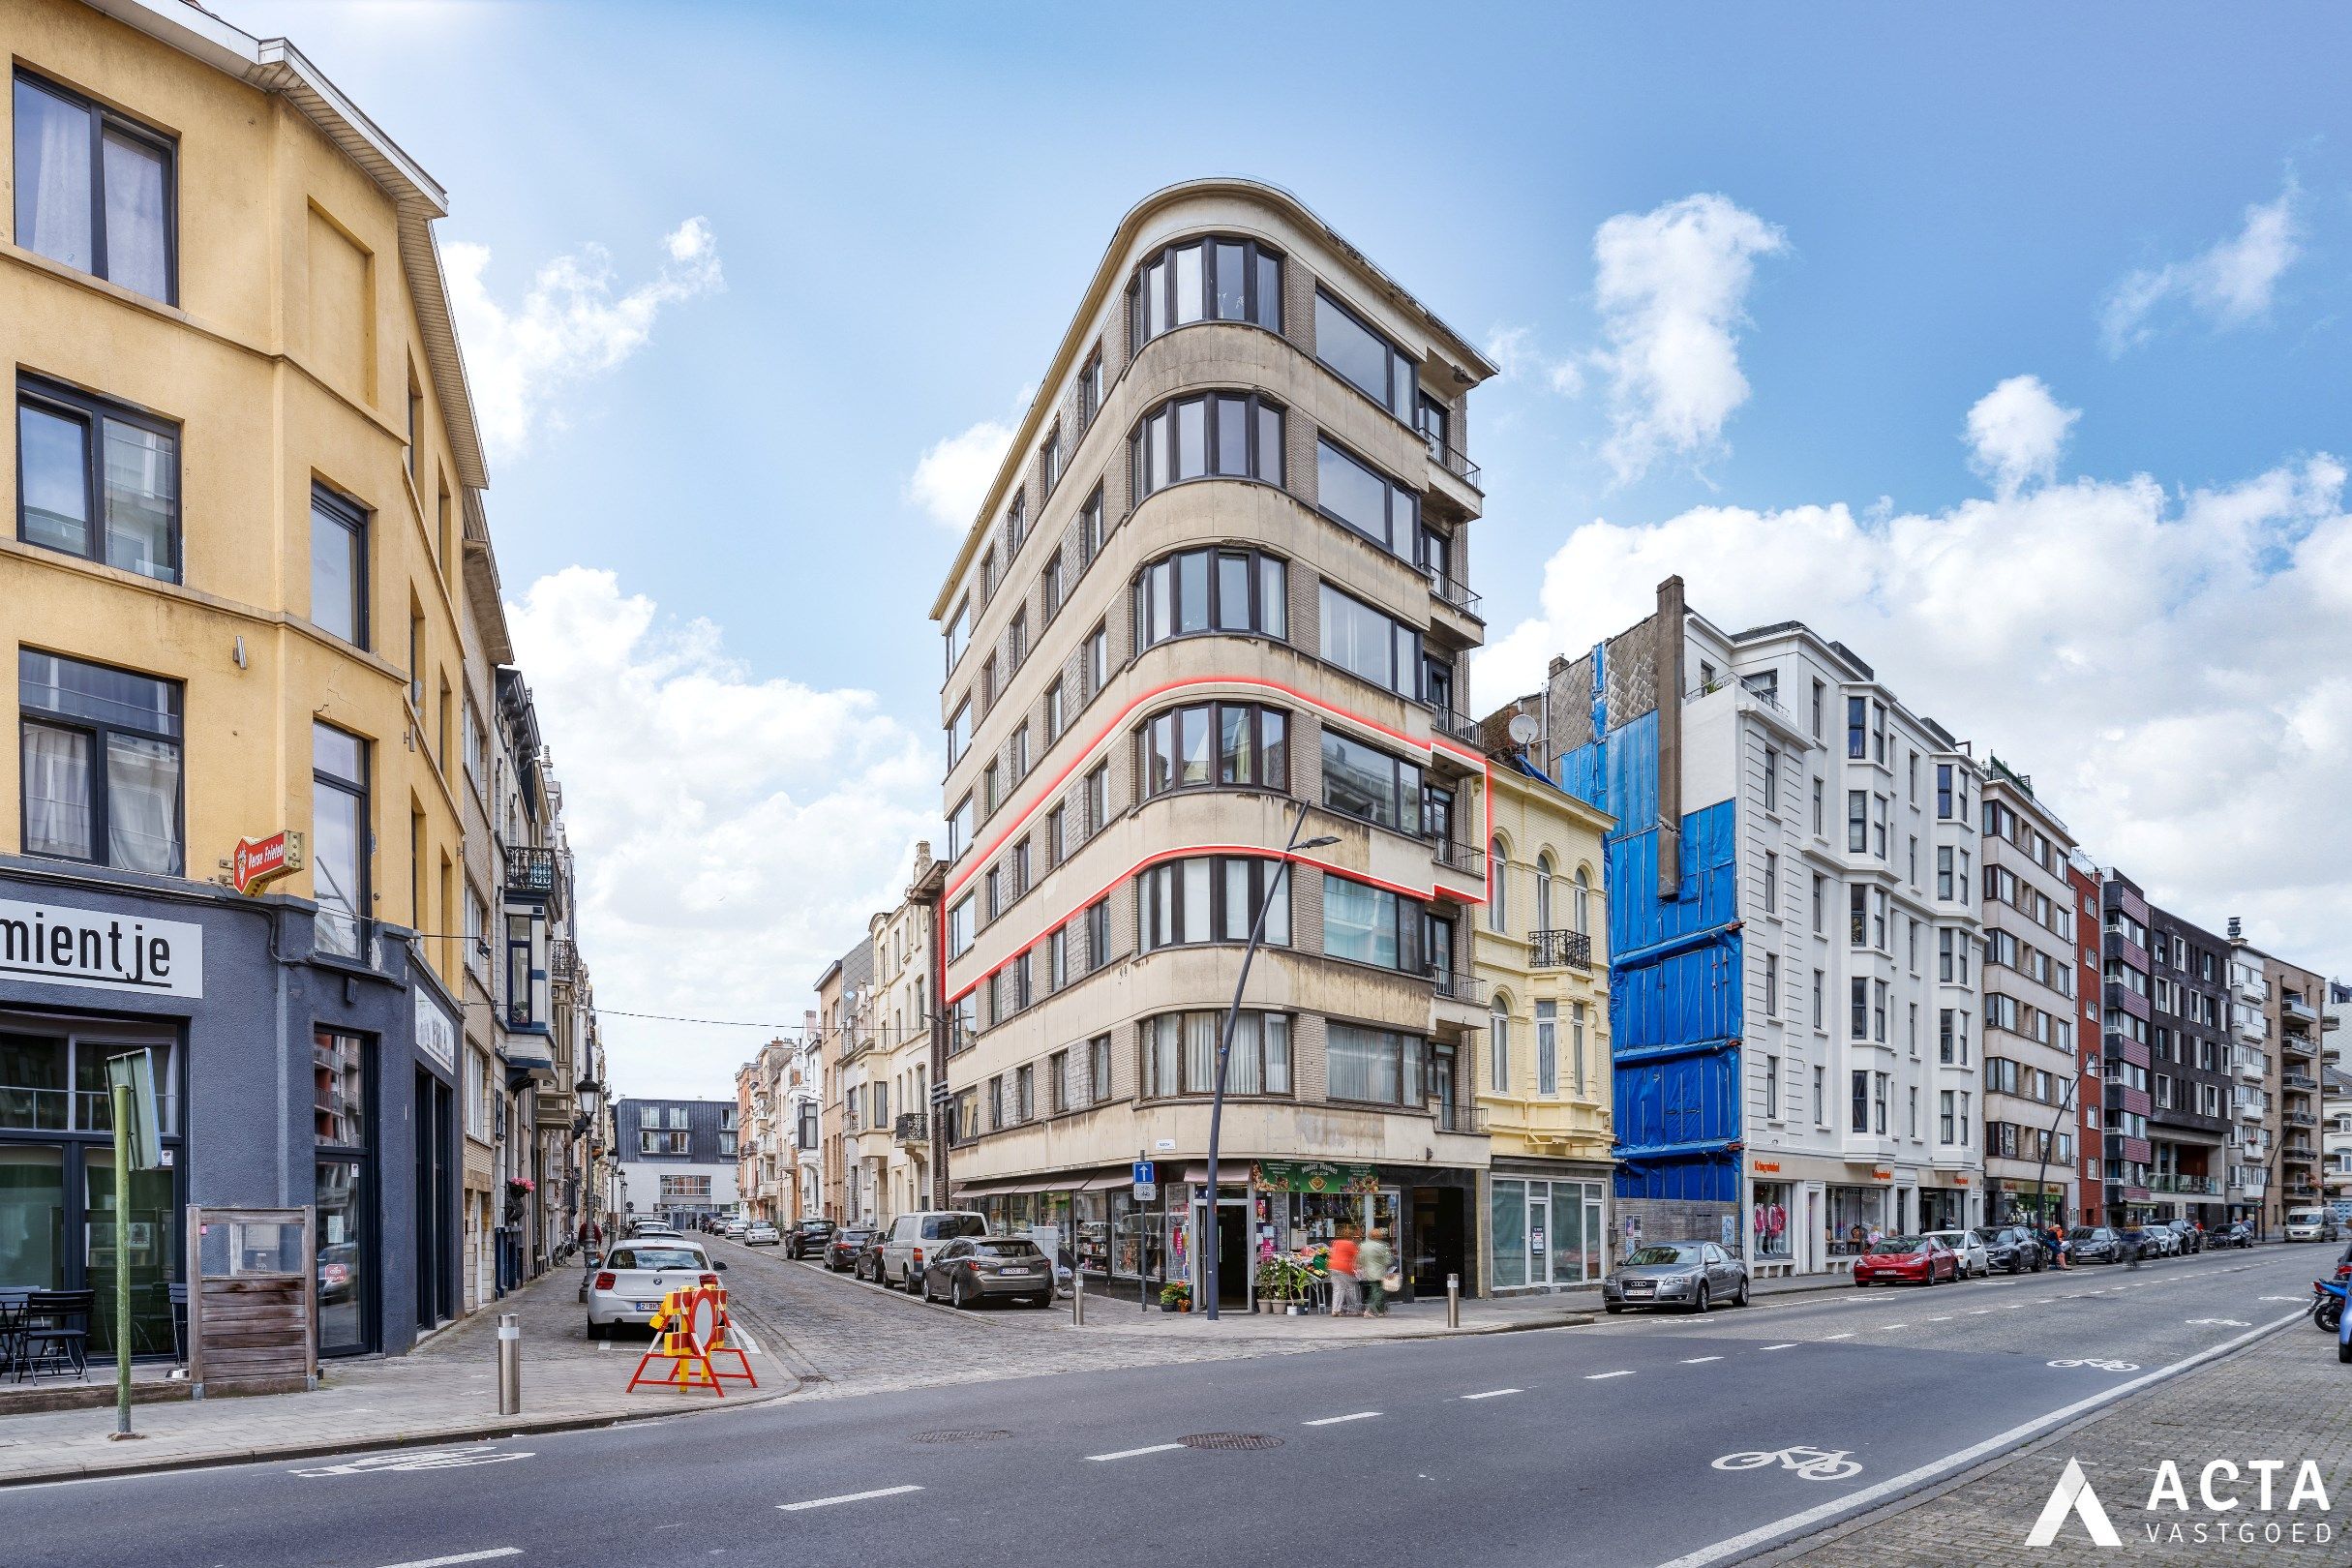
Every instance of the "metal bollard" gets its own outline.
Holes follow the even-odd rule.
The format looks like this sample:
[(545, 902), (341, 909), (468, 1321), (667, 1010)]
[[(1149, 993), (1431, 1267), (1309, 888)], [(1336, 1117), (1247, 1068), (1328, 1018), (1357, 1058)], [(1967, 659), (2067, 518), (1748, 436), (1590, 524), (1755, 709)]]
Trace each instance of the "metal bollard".
[(1451, 1272), (1447, 1277), (1447, 1327), (1452, 1328), (1460, 1328), (1460, 1276)]
[(500, 1314), (498, 1332), (498, 1373), (499, 1413), (503, 1416), (518, 1415), (522, 1409), (521, 1333), (519, 1313)]
[(1085, 1287), (1083, 1270), (1073, 1270), (1072, 1306), (1072, 1326), (1083, 1326), (1085, 1313)]

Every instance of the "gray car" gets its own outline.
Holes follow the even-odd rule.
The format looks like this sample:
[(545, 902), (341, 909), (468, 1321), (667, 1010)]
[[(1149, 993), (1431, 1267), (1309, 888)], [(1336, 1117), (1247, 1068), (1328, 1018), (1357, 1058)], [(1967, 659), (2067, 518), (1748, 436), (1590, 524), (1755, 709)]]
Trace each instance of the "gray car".
[(1674, 1241), (1648, 1244), (1634, 1251), (1622, 1266), (1603, 1281), (1603, 1302), (1606, 1312), (1615, 1315), (1629, 1307), (1677, 1307), (1700, 1312), (1720, 1302), (1743, 1307), (1749, 1302), (1749, 1276), (1745, 1263), (1713, 1241)]
[(922, 1268), (921, 1296), (927, 1301), (945, 1298), (959, 1310), (991, 1298), (1013, 1298), (1039, 1309), (1051, 1307), (1054, 1293), (1054, 1270), (1037, 1244), (1025, 1238), (984, 1237), (954, 1239), (938, 1248)]

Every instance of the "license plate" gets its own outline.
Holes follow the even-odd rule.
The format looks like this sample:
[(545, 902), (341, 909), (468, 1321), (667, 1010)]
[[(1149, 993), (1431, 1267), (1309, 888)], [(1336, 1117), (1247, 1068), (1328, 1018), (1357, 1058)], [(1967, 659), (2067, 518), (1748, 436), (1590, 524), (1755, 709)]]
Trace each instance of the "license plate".
[(1653, 1282), (1630, 1282), (1626, 1287), (1626, 1294), (1631, 1295), (1644, 1295), (1653, 1294), (1656, 1288)]
[(651, 1312), (657, 1309), (659, 1302), (639, 1300), (633, 1303), (635, 1310), (643, 1312)]
[(1007, 1267), (998, 1271), (1001, 1276), (1031, 1276), (1035, 1271), (1025, 1267)]

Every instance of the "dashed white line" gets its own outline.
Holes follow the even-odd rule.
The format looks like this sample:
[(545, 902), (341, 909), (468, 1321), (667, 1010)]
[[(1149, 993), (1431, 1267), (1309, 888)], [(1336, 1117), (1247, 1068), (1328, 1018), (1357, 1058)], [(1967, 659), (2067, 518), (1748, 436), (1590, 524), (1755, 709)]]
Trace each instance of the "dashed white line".
[(1952, 1314), (1940, 1314), (1931, 1316), (1924, 1320), (1928, 1322), (1934, 1322), (1948, 1321), (1952, 1319)]
[(1854, 1337), (1853, 1332), (1847, 1332), (1824, 1337), (1824, 1342), (1831, 1341), (1841, 1341)]
[(429, 1559), (421, 1559), (388, 1566), (388, 1568), (449, 1568), (454, 1565), (523, 1555), (522, 1548), (502, 1547), (464, 1553), (440, 1556)]
[(1521, 1393), (1523, 1389), (1515, 1388), (1504, 1388), (1459, 1396), (1463, 1401), (1479, 1401)]
[(1635, 1374), (1631, 1370), (1620, 1370), (1607, 1372), (1587, 1375), (1585, 1380), (1602, 1380)]
[(1383, 1412), (1377, 1411), (1362, 1411), (1337, 1416), (1305, 1421), (1301, 1424), (1310, 1427), (1318, 1427), (1375, 1418)]
[(1085, 1457), (1092, 1462), (1102, 1462), (1176, 1450), (1182, 1447), (1181, 1443), (1170, 1442), (1095, 1455)]
[(1889, 1331), (1904, 1328), (1908, 1326), (1907, 1322), (1895, 1322), (1878, 1326), (1880, 1331)]
[(2005, 1303), (2005, 1310), (2020, 1310), (2026, 1303), (2020, 1302)]
[(919, 1492), (925, 1489), (919, 1485), (908, 1484), (797, 1502), (777, 1506), (779, 1511), (799, 1511)]
[(1767, 1345), (1762, 1348), (1767, 1351), (1794, 1347), (1800, 1342), (1788, 1342)]
[(1993, 1310), (1988, 1308), (1972, 1310), (1969, 1315), (1987, 1315)]
[(1694, 1365), (1719, 1361), (1725, 1358), (1719, 1355), (1711, 1355), (1685, 1359), (1681, 1364), (1688, 1365)]

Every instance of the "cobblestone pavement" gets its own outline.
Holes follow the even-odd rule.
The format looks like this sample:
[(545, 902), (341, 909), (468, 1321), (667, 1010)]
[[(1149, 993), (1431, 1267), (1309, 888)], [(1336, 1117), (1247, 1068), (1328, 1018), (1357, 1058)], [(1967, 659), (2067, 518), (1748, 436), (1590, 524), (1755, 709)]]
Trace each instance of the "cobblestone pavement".
[[(1940, 1568), (1994, 1561), (2020, 1552), (2039, 1568), (2110, 1568), (2115, 1562), (2220, 1564), (2227, 1568), (2277, 1568), (2352, 1563), (2352, 1372), (2337, 1367), (2332, 1341), (2301, 1321), (1926, 1492), (1755, 1560), (1780, 1568)], [(2095, 1545), (2079, 1520), (2069, 1517), (2049, 1548), (2026, 1549), (2024, 1543), (2070, 1459), (2077, 1460), (2122, 1541), (2122, 1552)], [(2299, 1464), (2316, 1461), (2331, 1508), (2286, 1507)], [(2216, 1459), (2235, 1462), (2244, 1480), (2216, 1479), (2217, 1499), (2240, 1498), (2232, 1511), (2209, 1512), (2198, 1495), (2202, 1469)], [(2147, 1507), (2165, 1460), (2179, 1466), (2188, 1506)], [(2261, 1511), (2258, 1477), (2246, 1466), (2257, 1460), (2282, 1460), (2269, 1513)]]

